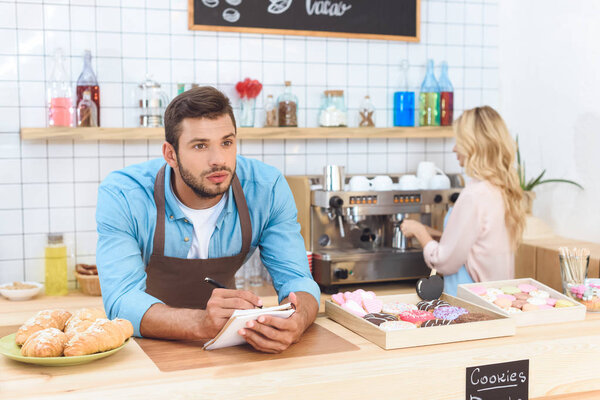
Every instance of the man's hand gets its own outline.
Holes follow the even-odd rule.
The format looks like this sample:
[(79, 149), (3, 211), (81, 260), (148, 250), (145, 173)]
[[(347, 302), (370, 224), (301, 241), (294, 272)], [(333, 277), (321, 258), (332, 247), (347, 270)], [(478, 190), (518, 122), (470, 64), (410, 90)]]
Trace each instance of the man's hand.
[(140, 327), (141, 334), (145, 337), (153, 337), (167, 339), (180, 339), (187, 340), (212, 339), (221, 329), (236, 309), (251, 309), (257, 306), (262, 306), (262, 300), (254, 294), (248, 291), (243, 291), (223, 289), (214, 289), (208, 302), (206, 310), (202, 310), (170, 307), (164, 304), (158, 303), (152, 305), (143, 316)]
[(237, 332), (244, 337), (249, 344), (257, 350), (268, 353), (279, 353), (283, 351), (293, 344), (298, 342), (301, 336), (308, 327), (314, 322), (318, 309), (318, 305), (313, 296), (305, 292), (292, 293), (292, 291), (287, 299), (283, 299), (282, 303), (290, 302), (295, 307), (296, 311), (287, 319), (264, 315), (259, 317), (256, 321), (249, 321), (244, 329), (241, 329)]
[(213, 338), (221, 330), (235, 310), (239, 310), (251, 309), (262, 306), (262, 300), (256, 295), (249, 291), (222, 289), (217, 288), (213, 290), (212, 294), (207, 303), (207, 306), (200, 323), (201, 338)]

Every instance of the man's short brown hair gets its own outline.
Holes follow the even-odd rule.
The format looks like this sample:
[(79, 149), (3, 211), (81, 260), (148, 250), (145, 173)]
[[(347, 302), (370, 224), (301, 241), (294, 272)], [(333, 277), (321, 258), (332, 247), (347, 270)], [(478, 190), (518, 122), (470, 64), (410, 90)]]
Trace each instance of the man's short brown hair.
[(226, 114), (230, 116), (235, 130), (236, 123), (232, 107), (229, 98), (216, 88), (209, 86), (196, 87), (182, 93), (173, 99), (168, 106), (165, 112), (164, 120), (165, 130), (165, 140), (178, 150), (178, 142), (181, 132), (181, 122), (186, 118), (200, 118), (215, 119)]

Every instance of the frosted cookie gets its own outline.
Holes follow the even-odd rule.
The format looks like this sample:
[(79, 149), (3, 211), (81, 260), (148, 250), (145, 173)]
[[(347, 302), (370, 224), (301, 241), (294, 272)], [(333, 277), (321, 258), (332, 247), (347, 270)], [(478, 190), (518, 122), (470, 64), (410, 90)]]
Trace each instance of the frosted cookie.
[(433, 315), (438, 319), (451, 320), (455, 320), (461, 315), (468, 313), (466, 309), (459, 307), (450, 306), (448, 307), (442, 307), (438, 308), (433, 311)]
[(446, 307), (451, 305), (447, 302), (443, 300), (437, 299), (433, 299), (435, 300), (425, 300), (418, 302), (416, 306), (419, 310), (430, 311), (434, 310), (440, 307)]
[(349, 300), (341, 306), (341, 307), (347, 311), (357, 316), (362, 318), (363, 317), (367, 314), (360, 305), (353, 300)]
[[(530, 311), (534, 311), (538, 310), (540, 306), (534, 304), (528, 303), (527, 303), (523, 305), (522, 310), (522, 311), (526, 312)], [(542, 306), (546, 304), (541, 305)]]
[(506, 287), (502, 287), (501, 290), (504, 294), (513, 294), (521, 292), (522, 290), (515, 286), (504, 286)]
[(406, 311), (399, 314), (399, 318), (404, 321), (419, 325), (423, 322), (428, 320), (435, 319), (432, 313), (426, 311), (420, 310), (414, 310), (410, 311)]
[(511, 306), (515, 308), (522, 309), (525, 304), (530, 304), (525, 300), (517, 300), (513, 301)]
[(512, 306), (512, 301), (508, 299), (505, 299), (499, 298), (493, 302), (500, 308), (506, 309)]
[(552, 307), (554, 307), (557, 301), (558, 300), (553, 298), (550, 298), (546, 299), (546, 304)]
[(516, 300), (516, 297), (510, 294), (502, 294), (497, 296), (497, 299), (507, 299), (511, 301), (511, 302)]
[(575, 306), (575, 304), (569, 301), (561, 299), (560, 299), (556, 301), (555, 306), (556, 308), (569, 307)]
[(439, 326), (444, 326), (452, 324), (456, 323), (455, 322), (455, 320), (445, 319), (434, 319), (423, 322), (420, 326), (421, 328)]
[(378, 326), (380, 327), (379, 328), (385, 331), (405, 330), (408, 329), (416, 329), (417, 325), (414, 324), (409, 322), (403, 321), (387, 321)]
[(383, 304), (381, 300), (374, 298), (372, 299), (363, 299), (362, 304), (363, 309), (368, 312), (371, 313), (378, 313), (382, 311), (382, 306)]
[(505, 311), (509, 314), (512, 314), (524, 312), (522, 310), (517, 308), (511, 307), (510, 307)]
[(549, 298), (549, 292), (542, 290), (535, 290), (528, 293), (533, 297), (537, 297), (545, 299)]
[(514, 295), (517, 300), (525, 300), (530, 297), (531, 297), (528, 293), (522, 292), (514, 294)]
[(490, 288), (487, 290), (487, 294), (494, 295), (496, 296), (500, 294), (504, 294), (505, 293), (501, 290), (496, 288)]
[(469, 288), (469, 290), (478, 295), (481, 296), (485, 295), (487, 293), (487, 289), (483, 286), (479, 286), (479, 285), (477, 286), (473, 286)]
[(518, 287), (521, 292), (530, 293), (528, 292), (536, 291), (537, 289), (537, 287), (529, 284), (519, 284)]
[(371, 314), (366, 314), (363, 318), (369, 322), (374, 324), (378, 326), (385, 322), (390, 321), (398, 321), (398, 318), (395, 316), (390, 314), (380, 313), (369, 313)]
[(481, 295), (482, 299), (483, 299), (491, 303), (492, 303), (497, 300), (497, 295), (493, 294), (490, 294), (489, 292), (482, 296)]
[(392, 303), (387, 303), (383, 304), (381, 312), (391, 314), (396, 314), (396, 315), (406, 311), (417, 310), (419, 309), (413, 304), (396, 302)]
[(526, 300), (526, 301), (531, 304), (537, 305), (537, 306), (541, 305), (546, 304), (546, 300), (545, 298), (535, 297), (531, 297)]

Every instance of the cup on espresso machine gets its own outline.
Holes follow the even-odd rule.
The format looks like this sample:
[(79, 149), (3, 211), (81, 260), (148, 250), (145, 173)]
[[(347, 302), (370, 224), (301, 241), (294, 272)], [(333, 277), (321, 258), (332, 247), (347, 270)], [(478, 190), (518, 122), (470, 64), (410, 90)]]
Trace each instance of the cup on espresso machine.
[(345, 183), (345, 175), (343, 166), (331, 165), (324, 166), (323, 189), (326, 191), (343, 191)]

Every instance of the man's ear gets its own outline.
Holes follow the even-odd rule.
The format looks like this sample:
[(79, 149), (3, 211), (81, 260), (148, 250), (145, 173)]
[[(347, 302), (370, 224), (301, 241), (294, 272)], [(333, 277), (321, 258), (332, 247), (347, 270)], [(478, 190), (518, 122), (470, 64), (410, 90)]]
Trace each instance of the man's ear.
[(171, 168), (176, 169), (178, 168), (177, 153), (174, 148), (170, 143), (166, 142), (164, 142), (162, 148), (163, 156), (164, 158)]

